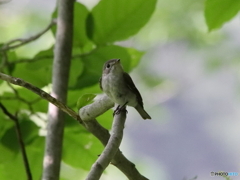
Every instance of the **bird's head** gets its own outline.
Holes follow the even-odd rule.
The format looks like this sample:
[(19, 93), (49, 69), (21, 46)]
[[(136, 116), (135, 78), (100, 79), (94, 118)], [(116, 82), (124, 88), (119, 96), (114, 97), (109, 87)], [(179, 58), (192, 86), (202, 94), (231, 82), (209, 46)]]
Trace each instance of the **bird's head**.
[(103, 69), (103, 74), (108, 74), (112, 73), (113, 74), (118, 73), (122, 73), (123, 71), (122, 64), (121, 66), (120, 59), (112, 59), (110, 60), (109, 60), (104, 64)]

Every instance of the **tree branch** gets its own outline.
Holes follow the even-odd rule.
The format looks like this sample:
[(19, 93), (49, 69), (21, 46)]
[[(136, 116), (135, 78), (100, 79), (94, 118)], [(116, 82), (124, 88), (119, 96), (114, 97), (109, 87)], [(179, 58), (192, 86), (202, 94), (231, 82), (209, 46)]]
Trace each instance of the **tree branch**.
[(18, 118), (10, 113), (0, 101), (0, 107), (5, 115), (7, 115), (10, 119), (14, 121), (16, 129), (16, 132), (18, 140), (22, 155), (24, 163), (24, 165), (27, 177), (28, 180), (32, 180), (32, 176), (28, 160), (27, 155), (25, 148), (21, 131)]
[(0, 73), (0, 79), (4, 80), (8, 82), (19, 86), (24, 87), (29, 90), (40, 96), (42, 98), (53, 104), (59, 108), (64, 112), (66, 113), (74, 119), (78, 120), (81, 124), (82, 122), (82, 121), (78, 115), (71, 109), (65, 105), (60, 101), (50, 95), (44, 91), (39, 88), (36, 87), (29, 83), (22, 80), (23, 79), (13, 77), (2, 73)]
[[(66, 113), (74, 119), (78, 121), (82, 125), (90, 132), (96, 137), (97, 137), (105, 147), (110, 137), (108, 130), (103, 127), (93, 118), (96, 118), (90, 114), (94, 113), (90, 110), (92, 110), (91, 106), (97, 110), (97, 106), (101, 105), (102, 104), (107, 104), (106, 107), (102, 108), (98, 108), (99, 112), (94, 115), (98, 115), (101, 114), (106, 111), (107, 106), (110, 108), (114, 105), (106, 95), (101, 96), (93, 103), (84, 107), (79, 110), (79, 115), (71, 109), (47, 93), (31, 84), (26, 82), (19, 78), (17, 78), (1, 73), (0, 74), (0, 79), (1, 79), (13, 84), (24, 87), (29, 90), (33, 92), (49, 102), (53, 104)], [(124, 173), (128, 178), (130, 180), (148, 180), (146, 177), (142, 176), (136, 168), (134, 164), (127, 159), (122, 153), (119, 149), (111, 162), (111, 163)], [(82, 118), (79, 117), (80, 114)]]
[(116, 153), (117, 152), (122, 140), (123, 135), (123, 131), (126, 118), (126, 109), (125, 111), (120, 113), (119, 115), (115, 115), (114, 118), (114, 120), (112, 126), (112, 134), (109, 139), (107, 144), (102, 153), (97, 160), (93, 165), (86, 179), (87, 180), (99, 180), (103, 172), (112, 160)]
[[(90, 115), (91, 113), (91, 105), (94, 107), (97, 104), (110, 104), (109, 99), (110, 98), (104, 98), (104, 95), (103, 98), (99, 98), (98, 100), (91, 104), (87, 107), (82, 107), (86, 110), (81, 110), (80, 108), (79, 114), (82, 118), (85, 126), (87, 130), (91, 132), (94, 136), (98, 138), (104, 146), (106, 146), (110, 137), (109, 131), (100, 125), (94, 118), (90, 120), (91, 119), (83, 119), (82, 114), (86, 114)], [(114, 157), (111, 162), (111, 164), (115, 166), (127, 176), (129, 180), (148, 180), (146, 177), (142, 176), (136, 168), (134, 164), (125, 157), (119, 149), (118, 149)], [(104, 102), (99, 102), (97, 101), (102, 101)]]
[(109, 109), (113, 107), (114, 105), (114, 104), (110, 98), (107, 95), (103, 94), (99, 94), (101, 95), (97, 95), (94, 99), (94, 102), (79, 109), (79, 114), (83, 122), (84, 120), (85, 124), (87, 121), (90, 121), (94, 119), (105, 112)]
[[(40, 37), (49, 30), (52, 26), (56, 24), (56, 20), (52, 20), (50, 24), (43, 30), (37, 34), (28, 38), (24, 39), (19, 39), (21, 38), (15, 39), (14, 39), (4, 44), (0, 50), (1, 51), (7, 51), (11, 49), (13, 49), (28, 43), (33, 41), (39, 38)], [(10, 45), (12, 44), (14, 44), (14, 45)], [(16, 44), (13, 43), (18, 43)]]
[[(53, 70), (52, 77), (52, 95), (57, 99), (58, 99), (65, 104), (67, 101), (68, 84), (69, 78), (69, 74), (71, 63), (72, 46), (73, 32), (73, 20), (74, 4), (75, 0), (59, 0), (57, 6), (58, 13), (57, 22), (56, 40), (54, 52)], [(60, 109), (53, 105), (49, 103), (48, 114), (48, 120), (47, 133), (45, 145), (45, 149), (43, 171), (42, 180), (58, 180), (60, 175), (60, 168), (62, 156), (62, 149), (64, 129), (64, 113)]]

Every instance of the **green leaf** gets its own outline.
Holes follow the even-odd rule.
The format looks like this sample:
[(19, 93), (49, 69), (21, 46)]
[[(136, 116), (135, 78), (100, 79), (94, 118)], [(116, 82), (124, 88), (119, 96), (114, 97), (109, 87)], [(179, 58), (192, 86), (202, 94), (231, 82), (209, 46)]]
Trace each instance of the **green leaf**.
[(87, 105), (92, 103), (94, 98), (97, 96), (94, 94), (85, 94), (79, 98), (77, 102), (77, 109), (79, 109)]
[(89, 13), (89, 12), (85, 6), (78, 2), (76, 2), (74, 6), (74, 31), (73, 42), (73, 46), (82, 47), (86, 44), (87, 44), (89, 40), (86, 33), (86, 20)]
[[(25, 146), (32, 143), (35, 138), (38, 137), (38, 130), (39, 128), (31, 121), (30, 121), (26, 115), (19, 118), (20, 129)], [(19, 147), (18, 139), (17, 138), (16, 129), (15, 125), (5, 131), (5, 132), (1, 138), (1, 145), (5, 146), (8, 150), (14, 152), (18, 152), (20, 148)]]
[[(52, 19), (57, 19), (57, 5), (52, 13)], [(51, 29), (51, 30), (52, 31), (54, 38), (56, 35), (57, 24), (56, 26), (52, 26)]]
[(82, 132), (83, 131), (87, 132), (87, 130), (82, 126), (78, 124), (80, 123), (71, 117), (67, 115), (65, 117), (65, 126), (64, 124), (65, 130), (64, 130), (66, 133), (66, 129), (71, 128), (71, 131), (78, 131), (79, 133), (79, 128)]
[(98, 117), (97, 118), (98, 122), (105, 128), (109, 130), (110, 130), (112, 125), (113, 119), (113, 111), (114, 110), (110, 109)]
[(69, 77), (69, 81), (68, 86), (70, 87), (74, 87), (72, 86), (76, 85), (77, 81), (77, 76), (81, 75), (84, 69), (84, 65), (82, 61), (79, 59), (74, 59), (73, 61), (72, 59)]
[[(17, 138), (15, 127), (15, 123), (10, 120), (6, 119), (0, 111), (0, 131), (1, 129), (0, 138), (0, 154), (3, 156), (0, 156), (0, 179), (12, 179), (10, 180), (26, 179), (26, 175), (22, 158), (22, 155)], [(42, 171), (42, 163), (44, 147), (44, 138), (38, 136), (38, 132), (39, 128), (33, 122), (28, 119), (28, 116), (19, 114), (19, 121), (23, 139), (26, 151), (33, 177), (33, 179), (39, 179)], [(11, 171), (8, 170), (11, 169)]]
[(5, 162), (10, 161), (16, 157), (17, 152), (9, 150), (7, 147), (2, 144), (2, 143), (1, 141), (0, 148), (0, 153), (3, 154), (4, 154), (4, 156), (0, 156), (0, 164), (4, 163)]
[[(30, 144), (38, 137), (38, 133), (39, 129), (36, 125), (36, 124), (31, 121), (32, 120), (27, 119), (25, 120), (20, 123), (22, 135), (23, 141), (24, 139), (25, 146), (29, 145)], [(27, 118), (29, 117), (24, 117)]]
[(1, 145), (2, 145), (9, 151), (15, 153), (19, 152), (19, 146), (17, 137), (15, 129), (15, 126), (13, 126), (7, 130), (4, 134), (1, 139)]
[(8, 133), (9, 129), (13, 129), (15, 124), (15, 123), (7, 118), (7, 116), (3, 114), (2, 110), (0, 110), (0, 154), (2, 154), (2, 156), (0, 156), (0, 164), (7, 161), (8, 160), (14, 158), (16, 154), (16, 151), (8, 150), (10, 149), (3, 144), (3, 143), (5, 140), (5, 138), (2, 138), (6, 136), (5, 134), (10, 134)]
[(18, 99), (14, 99), (16, 98), (14, 94), (9, 92), (5, 92), (1, 97), (1, 101), (4, 105), (6, 107), (10, 107), (12, 108), (8, 108), (8, 111), (13, 114), (14, 114), (21, 109), (28, 109), (28, 106), (24, 103)]
[(13, 73), (13, 76), (20, 78), (21, 78), (26, 81), (29, 82), (38, 87), (42, 87), (45, 86), (51, 82), (52, 67), (53, 53), (53, 48), (50, 48), (50, 49), (42, 51), (35, 56), (30, 62), (26, 63), (20, 63), (16, 64), (15, 69)]
[[(21, 155), (22, 154), (18, 153), (10, 159), (6, 159), (6, 161), (0, 163), (0, 179), (10, 179), (12, 180), (27, 179), (25, 171), (24, 166)], [(8, 155), (9, 154), (4, 154), (4, 156)], [(1, 153), (5, 153), (4, 151), (2, 152), (1, 150)], [(11, 169), (11, 171), (8, 170)]]
[[(17, 59), (16, 52), (14, 51), (8, 51), (7, 53), (8, 57), (8, 61), (11, 62), (12, 62)], [(9, 75), (10, 74), (11, 75), (15, 68), (15, 64), (11, 63), (9, 63), (7, 67)]]
[[(14, 156), (12, 158), (0, 163), (0, 179), (10, 179), (12, 180), (27, 179), (22, 158), (22, 154), (19, 152)], [(27, 156), (29, 161), (30, 166), (33, 178), (34, 179), (38, 179), (41, 177), (42, 169), (42, 164), (44, 145), (44, 138), (42, 137), (37, 137), (31, 145), (27, 146), (26, 147)], [(4, 154), (5, 157), (8, 154)]]
[[(74, 4), (74, 17), (73, 38), (73, 47), (77, 47), (82, 48), (89, 42), (89, 40), (87, 36), (86, 27), (86, 20), (88, 16), (89, 12), (87, 8), (82, 4), (76, 1)], [(57, 18), (57, 7), (52, 14), (52, 18), (55, 19)], [(51, 29), (55, 37), (56, 34), (57, 26), (53, 26)]]
[(89, 38), (93, 40), (97, 44), (102, 44), (111, 43), (117, 41), (123, 40), (135, 34), (147, 23), (151, 16), (155, 8), (156, 0), (137, 0), (139, 1), (133, 0), (101, 0), (93, 9), (91, 14), (87, 17), (87, 29)]
[[(6, 52), (7, 60), (9, 62), (6, 62), (4, 53), (0, 53), (0, 59), (1, 69), (3, 73), (5, 68), (8, 71), (5, 71), (9, 74), (11, 74), (14, 69), (14, 64), (10, 63), (8, 63), (12, 61), (12, 59), (16, 59), (16, 55), (15, 51), (8, 51)], [(0, 45), (0, 51), (1, 49), (1, 43)]]
[(37, 101), (36, 102), (32, 104), (33, 112), (47, 112), (48, 108), (48, 101), (44, 99), (39, 99), (41, 100)]
[[(17, 88), (15, 89), (18, 94), (18, 97), (15, 96), (17, 95), (13, 93), (6, 90), (5, 92), (1, 94), (1, 102), (7, 107), (12, 107), (8, 109), (10, 112), (14, 114), (17, 110), (18, 111), (22, 109), (26, 109), (29, 110), (29, 106), (28, 106), (27, 102), (31, 103), (32, 109), (33, 111), (38, 112), (36, 111), (42, 112), (46, 112), (48, 103), (46, 100), (42, 99), (37, 95), (31, 91), (25, 88), (17, 86)], [(20, 97), (21, 99), (21, 100), (19, 99)]]
[(2, 111), (2, 109), (0, 109), (0, 140), (4, 134), (5, 134), (6, 130), (14, 126), (14, 122), (10, 120), (9, 119)]
[(34, 139), (34, 140), (31, 144), (31, 145), (26, 146), (26, 149), (30, 165), (33, 176), (33, 179), (40, 179), (42, 172), (42, 166), (44, 155), (45, 138), (39, 136)]
[(10, 92), (14, 91), (11, 89), (6, 81), (2, 81), (2, 83), (0, 83), (0, 97), (2, 97), (2, 95), (6, 92)]
[(131, 62), (130, 67), (132, 68), (136, 67), (141, 59), (145, 52), (137, 50), (133, 48), (128, 48), (127, 50), (129, 54), (131, 57)]
[(240, 1), (236, 0), (206, 0), (205, 7), (205, 16), (206, 22), (208, 26), (209, 31), (220, 28), (222, 25), (231, 19), (239, 12), (240, 8)]
[(99, 141), (92, 135), (89, 133), (80, 133), (82, 132), (71, 133), (71, 131), (67, 131), (67, 133), (65, 133), (65, 138), (63, 148), (63, 161), (68, 164), (74, 167), (81, 168), (87, 170), (89, 170), (92, 165), (98, 157), (99, 153), (100, 155), (103, 148), (103, 147)]

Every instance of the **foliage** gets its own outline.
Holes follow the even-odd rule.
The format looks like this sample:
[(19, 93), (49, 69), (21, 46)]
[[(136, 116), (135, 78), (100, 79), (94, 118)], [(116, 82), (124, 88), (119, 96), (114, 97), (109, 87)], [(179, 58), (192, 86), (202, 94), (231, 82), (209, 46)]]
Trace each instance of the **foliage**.
[(240, 8), (240, 1), (230, 0), (206, 0), (205, 7), (205, 17), (208, 27), (209, 31), (220, 28), (222, 25), (230, 20), (239, 12)]
[[(98, 83), (99, 77), (101, 76), (102, 66), (106, 60), (113, 58), (120, 58), (126, 71), (130, 71), (137, 65), (143, 54), (144, 53), (135, 49), (114, 45), (115, 42), (126, 39), (135, 34), (146, 24), (155, 8), (156, 0), (143, 1), (127, 0), (119, 0), (115, 1), (107, 0), (101, 0), (90, 12), (84, 5), (77, 2), (75, 4), (75, 10), (73, 51), (70, 74), (68, 100), (68, 105), (76, 110), (77, 98), (82, 97), (79, 101), (78, 108), (86, 104), (85, 100), (92, 100), (95, 95), (87, 96), (83, 94), (96, 93), (101, 93)], [(24, 141), (26, 146), (27, 154), (34, 179), (39, 179), (42, 170), (44, 143), (44, 138), (41, 134), (45, 135), (46, 120), (39, 115), (40, 113), (47, 114), (47, 102), (43, 100), (28, 90), (8, 84), (5, 82), (1, 82), (0, 87), (0, 101), (7, 108), (10, 113), (15, 114), (19, 117), (21, 130), (24, 132)], [(52, 65), (53, 59), (53, 47), (37, 53), (31, 60), (16, 54), (16, 50), (8, 51), (3, 51), (0, 55), (1, 60), (0, 67), (1, 71), (7, 74), (24, 79), (26, 81), (49, 92), (50, 90)], [(92, 164), (97, 158), (103, 148), (99, 141), (69, 117), (66, 117), (66, 124), (64, 141), (63, 158), (64, 163), (74, 167), (89, 170)], [(25, 179), (26, 176), (22, 159), (12, 121), (0, 110), (0, 154), (5, 155), (0, 157), (0, 179)], [(102, 119), (112, 119), (112, 113), (106, 113), (99, 118), (99, 122), (105, 127), (109, 128), (111, 121)], [(52, 26), (51, 30), (54, 35), (57, 28)], [(52, 15), (53, 18), (57, 17), (57, 10)]]

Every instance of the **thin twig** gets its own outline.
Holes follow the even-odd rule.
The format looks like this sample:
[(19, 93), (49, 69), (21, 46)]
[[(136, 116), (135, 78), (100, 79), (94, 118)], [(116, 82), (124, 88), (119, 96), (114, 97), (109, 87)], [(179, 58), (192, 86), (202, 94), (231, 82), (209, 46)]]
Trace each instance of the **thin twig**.
[(25, 146), (24, 144), (22, 135), (19, 122), (18, 118), (10, 113), (0, 101), (0, 107), (4, 113), (5, 114), (12, 120), (14, 121), (16, 129), (17, 136), (19, 144), (21, 150), (24, 163), (26, 173), (28, 180), (32, 180), (32, 176), (28, 160), (26, 151)]
[(86, 179), (87, 180), (99, 180), (103, 172), (110, 163), (118, 150), (122, 140), (123, 135), (123, 131), (126, 118), (126, 110), (117, 115), (114, 116), (114, 120), (112, 126), (112, 134), (107, 144), (102, 153), (97, 160), (93, 165)]
[[(19, 38), (17, 39), (12, 40), (4, 44), (2, 48), (1, 47), (0, 51), (7, 51), (11, 49), (13, 49), (28, 43), (33, 41), (39, 38), (40, 37), (49, 30), (52, 26), (56, 24), (56, 20), (52, 20), (50, 24), (43, 30), (37, 34), (28, 38), (22, 39)], [(12, 44), (14, 44), (14, 45), (10, 45)], [(16, 44), (13, 43), (18, 43)]]

